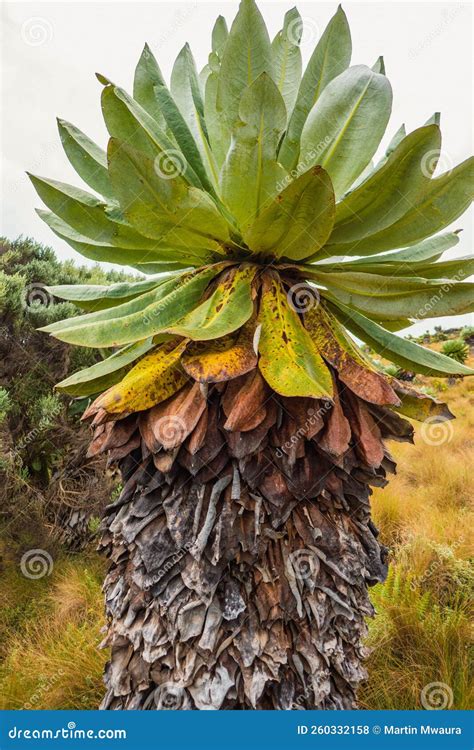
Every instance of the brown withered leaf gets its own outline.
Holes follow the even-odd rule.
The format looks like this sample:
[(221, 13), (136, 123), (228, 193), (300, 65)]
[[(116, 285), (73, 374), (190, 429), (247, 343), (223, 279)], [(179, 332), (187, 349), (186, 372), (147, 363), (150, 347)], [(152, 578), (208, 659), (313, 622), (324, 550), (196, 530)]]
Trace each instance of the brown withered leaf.
[(126, 443), (109, 450), (108, 457), (107, 465), (110, 465), (123, 458), (131, 452), (140, 446), (141, 440), (140, 435), (137, 430), (130, 438)]
[(400, 400), (390, 384), (386, 376), (376, 371), (373, 364), (368, 360), (349, 337), (343, 328), (334, 316), (321, 304), (308, 310), (304, 315), (305, 325), (320, 353), (338, 372), (339, 379), (349, 387), (356, 395), (369, 402), (381, 405), (400, 405)]
[(124, 419), (110, 423), (112, 428), (109, 431), (108, 437), (104, 446), (104, 450), (110, 450), (118, 448), (129, 442), (136, 429), (137, 423), (137, 419), (136, 415), (132, 415)]
[(352, 415), (351, 422), (356, 451), (367, 466), (374, 468), (378, 468), (381, 464), (384, 457), (384, 447), (381, 435), (381, 431), (368, 410), (367, 406), (350, 392), (346, 392), (346, 398), (349, 404)]
[(182, 444), (197, 424), (206, 407), (206, 399), (202, 391), (202, 387), (198, 382), (184, 388), (175, 396), (151, 409), (148, 424), (158, 444), (163, 446), (167, 450), (171, 450)]
[(223, 409), (227, 418), (223, 428), (230, 431), (240, 431), (244, 432), (255, 428), (265, 419), (266, 413), (265, 403), (269, 395), (269, 389), (257, 368), (253, 371), (232, 381), (228, 384), (222, 400)]
[(186, 448), (193, 455), (202, 447), (205, 439), (208, 425), (209, 415), (209, 410), (206, 408), (201, 415), (194, 430), (190, 436)]
[(318, 444), (321, 448), (332, 456), (339, 457), (343, 455), (348, 449), (351, 437), (351, 429), (348, 421), (344, 414), (341, 403), (337, 385), (335, 381), (334, 386), (333, 405), (331, 406), (327, 420), (326, 427), (322, 433), (317, 439)]

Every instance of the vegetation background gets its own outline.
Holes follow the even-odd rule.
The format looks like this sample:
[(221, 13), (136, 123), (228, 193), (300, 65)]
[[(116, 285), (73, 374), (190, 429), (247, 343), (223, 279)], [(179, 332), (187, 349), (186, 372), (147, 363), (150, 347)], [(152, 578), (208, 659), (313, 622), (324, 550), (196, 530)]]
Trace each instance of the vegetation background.
[[(119, 490), (117, 475), (106, 467), (105, 459), (86, 460), (89, 429), (78, 422), (86, 401), (72, 401), (53, 392), (53, 384), (74, 371), (96, 361), (97, 353), (87, 349), (76, 350), (35, 331), (37, 327), (78, 312), (72, 305), (57, 302), (42, 288), (42, 284), (111, 283), (127, 278), (122, 274), (57, 261), (53, 251), (29, 239), (0, 240), (0, 602), (0, 709), (96, 709), (102, 696), (102, 672), (107, 653), (99, 648), (104, 621), (101, 587), (106, 565), (93, 549), (101, 509)], [(474, 381), (469, 379), (432, 379), (416, 376), (415, 385), (446, 401), (457, 418), (453, 423), (415, 425), (415, 446), (393, 443), (390, 447), (400, 471), (385, 489), (374, 490), (374, 522), (379, 526), (384, 543), (390, 547), (392, 563), (388, 581), (371, 590), (377, 616), (369, 625), (369, 679), (359, 697), (362, 709), (422, 709), (421, 693), (426, 684), (443, 683), (452, 693), (452, 709), (473, 708), (472, 647), (469, 606), (474, 588), (470, 529), (474, 527), (471, 500), (470, 480), (474, 458)], [(420, 337), (426, 345), (465, 358), (473, 366), (474, 329), (442, 331), (439, 327), (434, 334)], [(25, 574), (25, 559), (39, 549), (47, 563), (40, 578)]]

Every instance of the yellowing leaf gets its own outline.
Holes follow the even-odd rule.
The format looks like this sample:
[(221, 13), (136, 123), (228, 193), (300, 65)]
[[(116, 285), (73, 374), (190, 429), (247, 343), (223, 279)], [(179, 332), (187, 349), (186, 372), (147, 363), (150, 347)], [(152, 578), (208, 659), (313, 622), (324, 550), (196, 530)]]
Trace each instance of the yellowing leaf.
[(196, 343), (191, 346), (183, 357), (182, 363), (186, 372), (199, 382), (220, 382), (229, 380), (245, 374), (257, 366), (257, 357), (253, 347), (253, 341), (255, 325), (250, 323), (242, 328), (238, 336), (226, 336), (208, 344)]
[(145, 356), (139, 363), (128, 372), (124, 379), (101, 395), (95, 402), (95, 407), (103, 409), (109, 413), (118, 413), (142, 411), (151, 407), (170, 397), (186, 383), (187, 378), (178, 367), (182, 354), (188, 342), (175, 339), (166, 343)]
[(324, 397), (332, 398), (333, 386), (330, 372), (312, 342), (308, 331), (303, 327), (297, 314), (290, 305), (284, 288), (277, 275), (269, 274), (264, 278), (262, 289), (262, 298), (260, 310), (260, 322), (262, 327), (259, 345), (259, 368), (267, 383), (279, 394), (285, 396), (304, 396), (316, 398)]
[(309, 333), (314, 344), (323, 357), (335, 367), (338, 372), (340, 380), (362, 399), (379, 405), (400, 403), (396, 394), (389, 384), (387, 378), (378, 372), (348, 336), (337, 320), (321, 304), (310, 309), (305, 315), (305, 326)]

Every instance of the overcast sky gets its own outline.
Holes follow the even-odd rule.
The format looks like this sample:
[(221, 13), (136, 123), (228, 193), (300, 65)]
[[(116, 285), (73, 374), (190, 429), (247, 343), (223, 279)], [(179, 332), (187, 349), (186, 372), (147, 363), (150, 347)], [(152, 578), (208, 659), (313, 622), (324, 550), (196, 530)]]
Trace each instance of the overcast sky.
[[(59, 2), (4, 2), (2, 8), (2, 158), (1, 233), (11, 238), (26, 234), (53, 247), (60, 258), (75, 258), (81, 263), (81, 257), (55, 236), (33, 211), (42, 204), (24, 174), (25, 170), (67, 182), (82, 184), (62, 151), (54, 117), (68, 119), (105, 148), (107, 137), (100, 110), (100, 85), (94, 77), (95, 71), (101, 72), (131, 92), (133, 71), (145, 41), (149, 43), (167, 77), (176, 55), (185, 42), (189, 41), (200, 68), (205, 63), (210, 46), (210, 31), (217, 14), (222, 13), (230, 24), (237, 10), (238, 2), (104, 2), (63, 0)], [(442, 172), (473, 154), (472, 82), (472, 6), (467, 3), (431, 2), (398, 2), (343, 2), (351, 28), (353, 43), (353, 64), (364, 63), (372, 65), (380, 54), (384, 54), (386, 71), (395, 92), (392, 115), (383, 146), (404, 121), (409, 131), (423, 124), (434, 111), (440, 111), (443, 137)], [(296, 4), (307, 26), (301, 47), (306, 61), (325, 26), (337, 7), (337, 3), (305, 2)], [(474, 216), (472, 207), (452, 228), (464, 227), (461, 243), (445, 257), (472, 253)], [(294, 2), (259, 2), (272, 37), (281, 26), (283, 14)], [(412, 332), (420, 332), (442, 321), (445, 326), (461, 318), (447, 318), (417, 323)]]

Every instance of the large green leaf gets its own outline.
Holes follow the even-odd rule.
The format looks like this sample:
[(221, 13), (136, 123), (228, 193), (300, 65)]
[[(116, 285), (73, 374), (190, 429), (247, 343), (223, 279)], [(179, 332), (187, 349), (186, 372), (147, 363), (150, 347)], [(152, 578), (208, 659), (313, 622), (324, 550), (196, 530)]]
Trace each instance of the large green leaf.
[(238, 120), (240, 100), (245, 89), (249, 86), (265, 71), (273, 77), (273, 66), (271, 45), (266, 26), (261, 14), (253, 0), (242, 0), (236, 17), (233, 23), (223, 51), (217, 94), (217, 106), (230, 131)]
[(380, 355), (406, 369), (427, 375), (444, 377), (452, 374), (473, 375), (474, 371), (444, 355), (426, 348), (392, 333), (383, 328), (363, 315), (339, 303), (336, 305), (329, 303), (329, 308), (344, 325), (356, 336), (364, 341)]
[(162, 275), (149, 279), (132, 282), (122, 282), (109, 285), (84, 285), (80, 284), (68, 285), (55, 285), (46, 287), (49, 292), (56, 297), (72, 302), (82, 309), (91, 311), (104, 309), (121, 304), (155, 288), (173, 278), (175, 274), (166, 276)]
[[(58, 323), (43, 329), (54, 333), (55, 337), (66, 342), (82, 346), (101, 347), (117, 346), (138, 341), (157, 334), (168, 332), (170, 327), (190, 312), (199, 303), (208, 283), (219, 272), (219, 266), (214, 266), (193, 274), (181, 276), (171, 282), (166, 283), (151, 292), (146, 293), (125, 304), (96, 313), (80, 316), (72, 325), (71, 320), (64, 321), (64, 327), (60, 328)], [(149, 298), (155, 294), (154, 302)], [(142, 304), (145, 298), (148, 304)]]
[(191, 132), (200, 152), (202, 160), (206, 168), (207, 173), (215, 188), (218, 182), (218, 170), (211, 150), (204, 118), (204, 106), (201, 94), (199, 81), (194, 59), (190, 47), (186, 44), (179, 54), (174, 64), (171, 77), (171, 92), (178, 107)]
[(407, 136), (394, 150), (383, 166), (372, 174), (359, 188), (353, 191), (336, 206), (335, 226), (330, 239), (330, 244), (361, 239), (388, 226), (398, 219), (417, 202), (435, 166), (435, 160), (431, 158), (427, 160), (426, 156), (440, 151), (441, 135), (438, 127), (434, 125), (418, 129)]
[(313, 167), (288, 185), (260, 214), (258, 218), (242, 233), (245, 241), (253, 252), (270, 253), (279, 258), (283, 256), (294, 260), (300, 260), (311, 254), (325, 243), (333, 226), (335, 207), (335, 200), (331, 182), (326, 172), (321, 167)]
[(125, 215), (131, 223), (147, 236), (165, 242), (170, 246), (189, 248), (196, 254), (209, 251), (221, 254), (225, 253), (222, 244), (228, 240), (229, 234), (228, 225), (209, 196), (199, 189), (189, 185), (180, 175), (169, 178), (160, 175), (154, 162), (125, 144), (112, 139), (108, 143), (109, 171), (113, 185)]
[(473, 200), (474, 192), (474, 157), (471, 157), (450, 171), (428, 182), (422, 196), (415, 205), (411, 208), (396, 222), (384, 229), (359, 241), (343, 243), (328, 244), (325, 249), (326, 255), (369, 255), (400, 247), (411, 245), (443, 229), (461, 215), (468, 207)]
[[(312, 55), (302, 78), (293, 112), (290, 117), (287, 130), (279, 152), (279, 160), (289, 171), (297, 165), (300, 149), (300, 138), (309, 113), (315, 104), (328, 83), (345, 70), (349, 66), (352, 50), (350, 32), (346, 17), (340, 6), (336, 13), (327, 26)], [(313, 145), (319, 143), (318, 138)]]
[(296, 99), (301, 78), (302, 66), (301, 50), (299, 46), (303, 29), (301, 17), (296, 8), (292, 8), (285, 14), (283, 28), (277, 34), (272, 43), (275, 81), (282, 95), (288, 113), (292, 112)]
[(184, 317), (167, 329), (169, 332), (195, 340), (200, 341), (219, 338), (232, 332), (244, 325), (251, 316), (254, 308), (251, 291), (251, 284), (257, 270), (257, 266), (243, 265), (238, 268), (232, 270), (217, 284), (213, 293), (203, 302)]
[(230, 142), (230, 131), (227, 125), (224, 126), (222, 113), (217, 108), (217, 95), (219, 79), (219, 74), (215, 71), (211, 71), (206, 81), (205, 88), (204, 113), (210, 142), (216, 165), (220, 168), (226, 157)]
[[(419, 280), (426, 283), (418, 285), (418, 290), (396, 293), (386, 293), (386, 289), (395, 289), (396, 285), (389, 285), (387, 277), (377, 277), (373, 279), (373, 294), (369, 293), (367, 288), (360, 294), (326, 282), (329, 291), (326, 295), (372, 317), (379, 319), (396, 320), (400, 318), (414, 318), (419, 319), (468, 313), (474, 309), (474, 284), (444, 280)], [(395, 282), (411, 281), (407, 277), (396, 277)], [(334, 278), (341, 276), (335, 273)]]
[(329, 370), (311, 340), (310, 335), (301, 323), (297, 314), (290, 305), (284, 288), (276, 274), (266, 275), (263, 285), (259, 319), (262, 328), (258, 347), (259, 353), (259, 368), (263, 376), (273, 390), (284, 396), (303, 396), (317, 398), (323, 397), (331, 398), (333, 391), (332, 379)]
[[(214, 188), (202, 159), (200, 151), (187, 122), (176, 103), (176, 102), (165, 84), (155, 86), (155, 93), (159, 106), (168, 126), (174, 137), (185, 159), (199, 179), (201, 187), (213, 195), (215, 195)], [(172, 150), (172, 156), (176, 156), (176, 151)]]
[(383, 136), (391, 111), (392, 96), (390, 84), (385, 76), (375, 73), (365, 66), (359, 65), (349, 69), (330, 82), (324, 90), (308, 116), (301, 137), (299, 168), (308, 168), (316, 164), (323, 166), (329, 173), (333, 183), (336, 197), (342, 196), (371, 160)]
[(285, 183), (288, 174), (277, 162), (275, 157), (277, 145), (285, 126), (286, 118), (284, 102), (276, 86), (267, 74), (263, 73), (242, 95), (239, 113), (240, 119), (234, 130), (232, 145), (221, 173), (221, 188), (224, 201), (241, 226), (245, 226), (258, 217), (260, 213), (276, 195)]
[[(37, 210), (38, 215), (52, 230), (59, 237), (64, 240), (79, 253), (85, 257), (98, 262), (109, 262), (121, 265), (129, 265), (145, 272), (157, 273), (163, 270), (172, 270), (179, 267), (199, 266), (212, 262), (212, 253), (201, 251), (201, 254), (197, 254), (194, 247), (176, 249), (158, 241), (148, 240), (149, 246), (139, 241), (142, 247), (130, 248), (117, 247), (111, 244), (102, 244), (84, 236), (77, 232), (53, 213), (41, 210)], [(174, 264), (171, 268), (169, 264)]]
[(153, 339), (150, 338), (125, 347), (115, 352), (106, 359), (80, 371), (75, 373), (59, 383), (55, 387), (59, 390), (76, 397), (93, 395), (102, 391), (121, 381), (131, 364), (146, 353), (154, 346)]
[(220, 60), (222, 58), (229, 33), (226, 21), (224, 17), (221, 14), (216, 20), (212, 32), (212, 52), (216, 54)]
[(154, 87), (158, 85), (164, 85), (164, 79), (160, 69), (156, 60), (147, 44), (145, 45), (135, 70), (133, 92), (133, 97), (137, 103), (151, 115), (159, 126), (161, 130), (165, 130), (166, 126), (166, 122), (160, 110), (155, 94)]
[(91, 240), (92, 244), (144, 249), (151, 250), (154, 246), (150, 239), (142, 236), (132, 227), (127, 225), (121, 221), (115, 221), (110, 218), (114, 214), (107, 205), (93, 195), (71, 185), (30, 175), (29, 176), (39, 196), (50, 210), (74, 230), (82, 236)]
[[(324, 264), (324, 267), (330, 267), (330, 271), (337, 270), (345, 271), (354, 268), (358, 270), (385, 273), (385, 266), (390, 266), (389, 273), (398, 273), (399, 267), (408, 273), (412, 273), (412, 264), (432, 263), (441, 257), (445, 251), (456, 245), (459, 241), (459, 236), (457, 232), (450, 232), (427, 239), (415, 245), (393, 252), (370, 256), (344, 262)], [(384, 270), (377, 271), (380, 265)], [(321, 267), (316, 264), (316, 268)]]
[(103, 196), (112, 200), (115, 198), (108, 174), (106, 153), (81, 131), (69, 122), (58, 118), (58, 128), (63, 147), (70, 162), (82, 179), (94, 190)]

